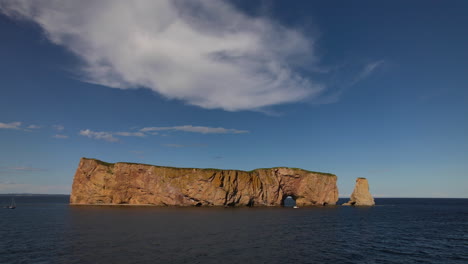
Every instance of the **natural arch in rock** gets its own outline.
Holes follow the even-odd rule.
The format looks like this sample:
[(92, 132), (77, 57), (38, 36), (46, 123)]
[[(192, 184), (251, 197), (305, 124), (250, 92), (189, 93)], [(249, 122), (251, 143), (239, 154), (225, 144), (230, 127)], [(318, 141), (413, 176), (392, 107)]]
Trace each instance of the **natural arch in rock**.
[(288, 195), (283, 199), (282, 204), (282, 206), (285, 207), (292, 207), (296, 206), (296, 200), (293, 196), (289, 195)]
[(170, 206), (281, 206), (286, 196), (291, 196), (295, 201), (298, 207), (329, 204), (334, 205), (338, 199), (337, 179), (336, 175), (310, 171), (294, 168), (278, 167), (248, 171), (188, 168), (178, 168), (129, 163), (108, 163), (93, 159), (82, 158), (75, 174), (70, 200), (70, 204), (124, 204)]

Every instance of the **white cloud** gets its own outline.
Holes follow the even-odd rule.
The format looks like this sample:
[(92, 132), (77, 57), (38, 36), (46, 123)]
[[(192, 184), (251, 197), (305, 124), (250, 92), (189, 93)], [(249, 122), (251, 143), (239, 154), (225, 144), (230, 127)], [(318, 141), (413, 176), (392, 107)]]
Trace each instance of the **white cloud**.
[(85, 130), (81, 130), (79, 133), (80, 135), (89, 137), (90, 138), (105, 140), (111, 142), (116, 142), (120, 140), (115, 136), (136, 137), (145, 137), (146, 135), (142, 132), (108, 132), (102, 131), (98, 132), (90, 130), (91, 129), (87, 129)]
[(184, 126), (162, 127), (146, 127), (139, 130), (143, 132), (171, 130), (176, 131), (181, 131), (198, 133), (207, 134), (234, 134), (247, 133), (250, 131), (244, 130), (232, 129), (228, 129), (220, 127), (212, 127), (200, 126), (184, 125)]
[(145, 137), (146, 135), (144, 133), (140, 132), (116, 132), (114, 133), (113, 134), (120, 136), (132, 137), (130, 136), (138, 137)]
[(69, 137), (69, 136), (61, 134), (57, 134), (53, 136), (53, 138), (64, 139), (70, 138)]
[(113, 137), (112, 133), (106, 132), (97, 132), (87, 129), (86, 130), (82, 130), (79, 132), (79, 136), (80, 135), (95, 139), (100, 139), (111, 142), (116, 142), (120, 139)]
[(310, 35), (306, 36), (297, 30), (285, 27), (264, 17), (252, 17), (242, 13), (225, 1), (196, 0), (184, 1), (159, 0), (123, 1), (111, 0), (89, 1), (16, 0), (1, 2), (0, 11), (10, 17), (31, 20), (41, 26), (47, 38), (54, 43), (65, 47), (81, 58), (84, 64), (81, 70), (85, 81), (121, 89), (144, 87), (151, 89), (168, 98), (181, 100), (189, 104), (211, 109), (219, 108), (230, 111), (259, 109), (268, 106), (300, 101), (317, 96), (325, 88), (298, 73), (294, 67), (307, 65), (308, 69), (317, 68), (317, 60), (313, 48), (314, 40)]
[(5, 123), (0, 122), (0, 129), (20, 129), (21, 124), (22, 124), (21, 122), (17, 122)]
[[(93, 131), (89, 129), (82, 130), (78, 133), (80, 135), (95, 139), (99, 139), (104, 140), (111, 142), (116, 142), (120, 140), (115, 136), (133, 137), (145, 137), (148, 135), (158, 135), (158, 131), (180, 131), (197, 133), (206, 134), (237, 134), (250, 133), (246, 130), (230, 129), (219, 127), (194, 126), (190, 125), (185, 125), (183, 126), (161, 127), (146, 127), (141, 129), (137, 132), (119, 132)], [(61, 138), (60, 135), (56, 135), (53, 137)]]
[(37, 129), (42, 128), (40, 126), (36, 125), (30, 125), (26, 128), (31, 129)]
[(53, 125), (53, 128), (58, 131), (62, 131), (66, 128), (62, 125)]

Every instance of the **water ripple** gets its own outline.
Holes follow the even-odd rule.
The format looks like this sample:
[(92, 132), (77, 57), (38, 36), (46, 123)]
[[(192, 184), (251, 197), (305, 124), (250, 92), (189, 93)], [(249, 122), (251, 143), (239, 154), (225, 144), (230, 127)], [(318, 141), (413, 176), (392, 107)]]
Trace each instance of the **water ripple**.
[(368, 263), (468, 263), (467, 246), (468, 199), (377, 199), (377, 203), (383, 205), (370, 208), (333, 207), (329, 208), (302, 208), (298, 210), (282, 208), (182, 208), (122, 207), (69, 207), (66, 203), (68, 197), (43, 198), (37, 197), (17, 198), (18, 210), (0, 210), (0, 263), (163, 263)]

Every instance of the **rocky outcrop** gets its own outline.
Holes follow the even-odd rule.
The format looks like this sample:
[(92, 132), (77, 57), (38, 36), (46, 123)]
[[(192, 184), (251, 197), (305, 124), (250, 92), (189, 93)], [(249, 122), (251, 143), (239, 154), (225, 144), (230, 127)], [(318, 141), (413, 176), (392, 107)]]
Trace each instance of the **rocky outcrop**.
[(107, 163), (93, 159), (82, 158), (75, 174), (70, 199), (70, 204), (101, 204), (118, 205), (122, 204), (137, 205), (180, 206), (281, 206), (286, 196), (291, 196), (295, 199), (298, 206), (326, 205), (335, 205), (338, 199), (337, 177), (332, 174), (313, 172), (300, 169), (279, 167), (280, 168), (258, 169), (249, 171), (166, 167), (128, 163)]
[(369, 191), (369, 186), (368, 182), (366, 178), (357, 178), (356, 180), (356, 184), (353, 192), (350, 198), (350, 201), (342, 205), (364, 206), (371, 206), (375, 205), (374, 199), (373, 198)]

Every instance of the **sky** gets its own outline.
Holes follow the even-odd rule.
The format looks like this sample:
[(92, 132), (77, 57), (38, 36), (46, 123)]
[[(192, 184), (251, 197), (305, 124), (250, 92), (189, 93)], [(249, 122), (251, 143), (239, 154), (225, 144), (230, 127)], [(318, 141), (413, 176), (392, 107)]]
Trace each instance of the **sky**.
[(468, 197), (468, 15), (468, 1), (274, 1), (246, 0), (216, 1), (202, 0), (180, 1), (52, 1), (12, 1), (0, 0), (0, 193), (70, 193), (74, 173), (81, 157), (97, 158), (107, 162), (133, 162), (167, 166), (248, 170), (267, 167), (286, 166), (337, 174), (340, 197), (351, 195), (357, 177), (368, 177), (371, 193), (376, 197)]

